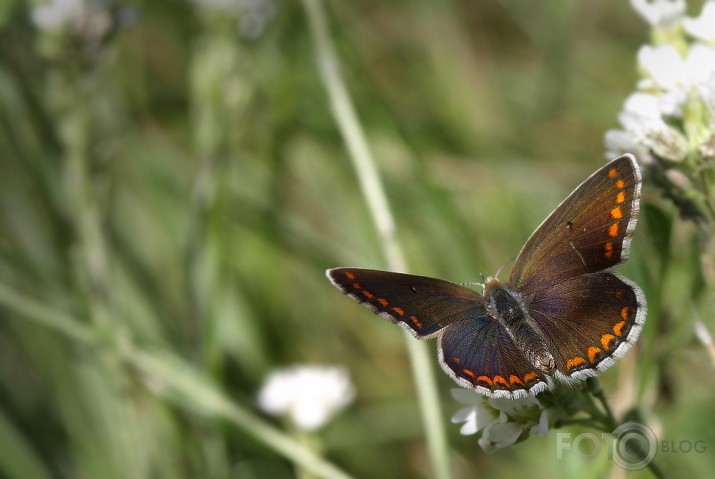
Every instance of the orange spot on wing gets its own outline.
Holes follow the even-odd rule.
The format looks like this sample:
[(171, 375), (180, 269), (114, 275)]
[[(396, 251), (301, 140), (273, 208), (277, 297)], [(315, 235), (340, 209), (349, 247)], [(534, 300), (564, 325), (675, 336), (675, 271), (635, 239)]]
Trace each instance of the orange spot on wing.
[(567, 371), (571, 371), (574, 368), (580, 365), (585, 363), (586, 361), (583, 357), (577, 356), (576, 356), (566, 361), (566, 367)]
[(625, 196), (624, 192), (619, 192), (617, 195), (616, 200), (618, 204), (623, 203), (625, 200)]
[(359, 283), (355, 282), (353, 282), (352, 285), (353, 288), (356, 289), (361, 289), (361, 285)]
[(614, 238), (617, 237), (618, 233), (619, 225), (618, 223), (613, 223), (609, 228), (608, 232), (609, 236)]
[(353, 280), (357, 277), (355, 275), (349, 272), (344, 272), (344, 274), (349, 280)]
[(493, 383), (494, 385), (499, 384), (503, 385), (506, 388), (510, 387), (509, 386), (508, 381), (507, 383), (506, 379), (501, 376), (498, 375), (493, 378)]
[(404, 315), (404, 310), (398, 307), (394, 307), (390, 309), (395, 312), (399, 315), (402, 316)]
[(610, 343), (614, 338), (615, 340), (615, 336), (611, 334), (603, 334), (601, 337), (600, 341), (602, 346), (603, 346), (604, 351), (608, 351)]
[(614, 331), (615, 335), (620, 337), (622, 334), (622, 330), (625, 325), (625, 321), (619, 321), (621, 322), (616, 323), (613, 328), (613, 333)]
[(623, 290), (619, 290), (615, 292), (615, 296), (618, 300), (622, 299), (624, 295), (624, 291)]
[(616, 183), (617, 188), (622, 189), (624, 188), (625, 184), (625, 182), (624, 181), (619, 179)]
[(373, 294), (366, 290), (363, 290), (361, 293), (368, 299), (373, 299), (375, 296)]
[(607, 242), (604, 246), (604, 255), (608, 260), (612, 259), (613, 253), (613, 245), (611, 242)]
[(490, 386), (492, 385), (492, 381), (489, 377), (482, 375), (478, 377), (477, 376), (476, 381), (481, 381), (486, 383)]
[(412, 322), (418, 329), (422, 329), (423, 327), (422, 323), (414, 316), (410, 316), (410, 319)]
[(389, 301), (387, 299), (383, 298), (378, 298), (377, 301), (379, 303), (384, 307), (386, 307), (389, 303)]
[(527, 383), (534, 380), (538, 379), (538, 374), (534, 372), (531, 372), (524, 375), (524, 381)]
[(623, 217), (622, 212), (620, 207), (615, 207), (617, 208), (612, 209), (610, 213), (611, 213), (612, 218), (617, 219), (619, 219)]
[(517, 384), (523, 387), (525, 385), (524, 384), (518, 376), (514, 375), (510, 375), (509, 380), (510, 384)]
[(463, 373), (469, 376), (474, 379), (475, 378), (475, 374), (470, 370), (465, 368), (461, 371), (463, 371)]
[(454, 362), (456, 364), (461, 364), (461, 359), (457, 357), (453, 357), (452, 359), (451, 357), (452, 362)]
[(596, 362), (596, 355), (603, 351), (601, 350), (603, 349), (594, 346), (590, 346), (587, 351), (588, 358), (590, 363), (593, 364)]
[(626, 320), (628, 319), (629, 308), (627, 307), (623, 307), (620, 314), (623, 319)]
[(616, 168), (611, 168), (608, 173), (608, 175), (610, 178), (614, 178), (617, 176), (617, 172)]

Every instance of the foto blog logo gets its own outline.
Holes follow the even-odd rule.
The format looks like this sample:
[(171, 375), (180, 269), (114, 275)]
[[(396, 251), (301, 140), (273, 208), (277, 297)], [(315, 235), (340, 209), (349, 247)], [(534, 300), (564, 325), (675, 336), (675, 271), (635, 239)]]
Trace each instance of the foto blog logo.
[(658, 453), (704, 453), (707, 449), (707, 443), (703, 440), (665, 440), (659, 441), (654, 432), (646, 426), (637, 422), (631, 421), (618, 426), (612, 433), (601, 433), (600, 437), (593, 433), (587, 432), (576, 435), (562, 432), (557, 433), (557, 460), (563, 459), (566, 450), (579, 459), (589, 461), (597, 458), (604, 450), (609, 459), (625, 470), (638, 470), (648, 466)]

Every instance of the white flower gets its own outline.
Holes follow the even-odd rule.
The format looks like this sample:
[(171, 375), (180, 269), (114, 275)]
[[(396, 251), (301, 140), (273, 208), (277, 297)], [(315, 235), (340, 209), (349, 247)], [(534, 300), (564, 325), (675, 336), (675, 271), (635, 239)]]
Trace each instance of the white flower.
[(85, 9), (82, 0), (51, 0), (51, 2), (40, 5), (34, 7), (31, 12), (31, 18), (33, 22), (37, 27), (50, 30), (59, 30), (67, 26), (72, 24), (85, 15)]
[(59, 33), (70, 33), (86, 40), (93, 41), (104, 38), (107, 33), (111, 30), (115, 21), (132, 22), (131, 10), (126, 9), (113, 13), (110, 7), (109, 1), (101, 0), (51, 0), (50, 2), (34, 7), (31, 12), (31, 18), (36, 27), (54, 34)]
[(620, 156), (626, 153), (632, 153), (643, 163), (648, 163), (654, 160), (648, 150), (644, 145), (637, 141), (634, 135), (628, 131), (611, 129), (606, 131), (605, 136), (605, 142), (606, 150), (605, 158), (610, 159)]
[(651, 94), (636, 92), (626, 100), (623, 111), (618, 117), (625, 130), (609, 130), (606, 134), (606, 145), (610, 153), (617, 154), (630, 151), (638, 155), (642, 162), (647, 163), (652, 161), (651, 151), (662, 158), (674, 161), (681, 161), (688, 154), (688, 146), (687, 141), (682, 134), (664, 122), (661, 116), (661, 109), (659, 105), (659, 97)]
[(638, 60), (641, 67), (648, 73), (655, 85), (666, 90), (688, 87), (706, 82), (715, 69), (715, 49), (701, 43), (694, 43), (684, 59), (672, 45), (663, 45), (655, 47), (648, 45), (642, 46), (638, 53)]
[(683, 20), (683, 26), (686, 32), (694, 37), (704, 41), (712, 40), (715, 39), (715, 2), (709, 1), (704, 4), (700, 17), (692, 18), (688, 17)]
[(651, 83), (644, 82), (639, 86), (644, 87), (654, 86), (669, 90), (674, 89), (685, 82), (686, 77), (684, 61), (676, 49), (671, 45), (662, 45), (658, 46), (644, 45), (638, 50), (638, 62), (640, 66), (647, 74)]
[(528, 435), (547, 435), (551, 417), (536, 398), (531, 396), (517, 399), (497, 398), (492, 398), (464, 389), (451, 389), (453, 397), (458, 401), (468, 405), (455, 413), (451, 419), (453, 423), (464, 422), (459, 432), (463, 435), (470, 435), (482, 432), (477, 444), (487, 453), (511, 446), (528, 430)]
[(672, 45), (663, 45), (656, 47), (648, 45), (641, 47), (638, 54), (638, 60), (641, 67), (649, 77), (639, 83), (639, 88), (644, 89), (659, 89), (664, 91), (660, 94), (660, 111), (668, 115), (681, 116), (683, 105), (693, 91), (700, 92), (710, 84), (710, 80), (715, 71), (715, 48), (697, 42), (689, 50), (684, 59)]
[(627, 98), (622, 111), (619, 115), (619, 121), (626, 130), (633, 131), (643, 128), (645, 129), (656, 128), (664, 125), (658, 103), (658, 97), (652, 94), (636, 92), (632, 94)]
[(290, 368), (275, 370), (269, 375), (258, 395), (258, 403), (261, 409), (270, 414), (288, 416), (297, 427), (309, 431), (317, 429), (326, 424), (332, 417), (336, 413), (351, 403), (354, 397), (354, 389), (345, 370), (338, 367), (325, 367), (309, 365), (302, 365)]
[(699, 86), (708, 83), (715, 71), (715, 48), (701, 43), (695, 43), (690, 49), (686, 58), (686, 71), (688, 78), (692, 85)]
[(249, 39), (255, 39), (261, 35), (275, 14), (276, 8), (274, 0), (192, 0), (196, 5), (203, 8), (222, 11), (222, 13), (232, 15), (238, 19), (238, 30), (242, 37)]
[(650, 2), (647, 0), (631, 0), (631, 7), (638, 13), (651, 25), (657, 27), (661, 27), (668, 26), (676, 22), (682, 18), (686, 9), (686, 4), (685, 0), (654, 0)]

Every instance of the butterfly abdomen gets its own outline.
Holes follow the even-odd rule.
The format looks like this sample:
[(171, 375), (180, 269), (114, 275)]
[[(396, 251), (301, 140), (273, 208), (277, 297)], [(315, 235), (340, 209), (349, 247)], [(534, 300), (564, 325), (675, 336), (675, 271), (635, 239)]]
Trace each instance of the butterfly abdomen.
[(517, 346), (519, 350), (530, 363), (543, 372), (549, 372), (555, 367), (555, 362), (542, 335), (538, 331), (528, 316), (522, 303), (519, 299), (518, 294), (500, 286), (491, 289), (490, 294), (489, 308), (491, 313), (506, 330), (508, 334)]

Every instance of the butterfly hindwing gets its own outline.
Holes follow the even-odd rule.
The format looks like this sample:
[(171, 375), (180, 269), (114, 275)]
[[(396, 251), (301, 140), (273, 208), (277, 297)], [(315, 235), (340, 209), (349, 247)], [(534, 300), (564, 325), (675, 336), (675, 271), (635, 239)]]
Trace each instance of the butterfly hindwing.
[(447, 281), (428, 277), (360, 268), (337, 268), (328, 270), (326, 274), (332, 283), (350, 297), (380, 315), (400, 325), (419, 338), (432, 338), (443, 328), (453, 322), (480, 317), (487, 314), (483, 296), (470, 289)]
[(627, 260), (630, 242), (637, 221), (641, 186), (641, 174), (637, 163), (633, 155), (625, 155), (610, 162), (593, 174), (571, 193), (532, 234), (515, 261), (510, 280), (510, 287), (527, 294), (579, 275), (602, 271)]
[(439, 339), (439, 359), (443, 370), (462, 386), (475, 389), (492, 397), (516, 398), (536, 393), (548, 387), (546, 377), (532, 366), (516, 346), (504, 327), (496, 320), (490, 317), (486, 317), (479, 320), (462, 321), (448, 325)]
[(609, 367), (627, 352), (636, 340), (644, 324), (646, 315), (646, 303), (642, 292), (638, 286), (614, 273), (602, 272), (572, 278), (538, 292), (533, 298), (529, 307), (529, 315), (537, 325), (554, 358), (556, 370), (564, 376), (576, 379), (593, 376)]

